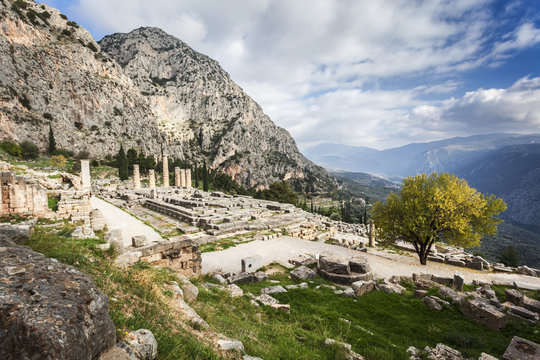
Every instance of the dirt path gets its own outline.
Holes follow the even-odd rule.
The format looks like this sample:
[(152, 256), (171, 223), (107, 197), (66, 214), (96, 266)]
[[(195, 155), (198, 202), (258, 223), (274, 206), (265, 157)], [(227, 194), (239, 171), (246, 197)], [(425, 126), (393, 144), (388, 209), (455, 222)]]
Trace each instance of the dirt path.
[(125, 246), (129, 246), (132, 242), (132, 237), (138, 235), (145, 235), (149, 242), (154, 242), (162, 240), (162, 236), (152, 228), (119, 208), (107, 202), (93, 196), (90, 201), (92, 209), (99, 209), (102, 213), (105, 219), (105, 221), (109, 230), (117, 229), (121, 229), (124, 245)]
[(202, 254), (202, 266), (203, 274), (220, 270), (237, 273), (241, 271), (241, 258), (257, 255), (261, 256), (263, 266), (275, 261), (290, 267), (288, 260), (303, 254), (322, 254), (335, 255), (343, 257), (366, 256), (368, 259), (373, 271), (378, 278), (388, 278), (395, 275), (409, 276), (415, 273), (429, 273), (441, 276), (453, 276), (455, 271), (462, 273), (468, 283), (475, 279), (510, 284), (517, 281), (540, 285), (540, 278), (514, 274), (506, 274), (482, 272), (438, 263), (430, 263), (425, 266), (419, 265), (416, 257), (386, 253), (381, 251), (374, 251), (363, 253), (343, 247), (317, 242), (309, 241), (291, 237), (283, 237), (265, 241), (254, 241), (221, 251)]

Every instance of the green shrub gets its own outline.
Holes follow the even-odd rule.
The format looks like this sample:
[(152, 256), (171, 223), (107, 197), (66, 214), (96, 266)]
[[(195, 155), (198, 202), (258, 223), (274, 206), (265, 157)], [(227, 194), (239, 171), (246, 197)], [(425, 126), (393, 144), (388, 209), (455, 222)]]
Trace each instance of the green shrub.
[(39, 150), (38, 146), (28, 141), (24, 141), (20, 146), (22, 150), (22, 157), (25, 159), (35, 159), (39, 157)]
[(55, 149), (52, 153), (52, 155), (61, 155), (65, 157), (66, 159), (69, 158), (73, 157), (73, 152), (65, 149)]
[(61, 34), (66, 35), (64, 36), (70, 37), (72, 34), (70, 30), (66, 29), (65, 29), (63, 30), (62, 30)]
[(23, 107), (27, 109), (27, 110), (31, 110), (32, 107), (31, 107), (29, 99), (25, 96), (27, 95), (21, 95), (23, 96), (19, 97), (19, 101)]
[(62, 14), (60, 14), (60, 17), (65, 20), (67, 20), (68, 19), (66, 15)]
[(0, 148), (10, 155), (12, 156), (21, 157), (22, 155), (22, 150), (20, 146), (12, 142), (6, 141), (5, 141), (0, 144)]
[(45, 112), (47, 113), (43, 113), (43, 117), (46, 119), (51, 120), (53, 119), (53, 116), (49, 113)]
[(80, 122), (76, 121), (75, 123), (74, 121), (74, 125), (78, 130), (82, 130), (83, 126), (84, 125)]
[(94, 44), (90, 42), (86, 45), (90, 50), (92, 50), (94, 52), (98, 52), (98, 50)]

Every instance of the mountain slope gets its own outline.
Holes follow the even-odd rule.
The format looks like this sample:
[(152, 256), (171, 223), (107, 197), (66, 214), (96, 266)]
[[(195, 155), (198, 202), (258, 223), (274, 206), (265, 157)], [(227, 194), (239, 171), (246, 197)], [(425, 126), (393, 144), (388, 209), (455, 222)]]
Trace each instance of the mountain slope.
[(403, 146), (380, 151), (358, 146), (356, 151), (348, 147), (345, 152), (339, 147), (322, 144), (305, 151), (306, 155), (315, 162), (326, 167), (351, 171), (366, 172), (384, 174), (388, 176), (409, 176), (421, 173), (452, 171), (466, 163), (479, 158), (492, 151), (506, 146), (531, 143), (540, 143), (540, 135), (496, 134), (490, 134), (465, 137), (459, 137), (431, 142), (410, 144)]
[(275, 125), (256, 103), (235, 83), (216, 61), (195, 51), (178, 39), (157, 28), (141, 28), (126, 34), (119, 33), (104, 37), (99, 43), (103, 50), (119, 63), (147, 98), (153, 110), (158, 116), (160, 128), (166, 133), (169, 140), (169, 150), (185, 159), (197, 159), (208, 158), (212, 168), (220, 168), (245, 185), (268, 184), (279, 179), (315, 177), (329, 179), (327, 174), (304, 157), (298, 150), (294, 141), (287, 131)]
[(53, 128), (58, 147), (76, 151), (87, 150), (94, 157), (100, 158), (117, 152), (121, 141), (127, 148), (134, 147), (148, 154), (158, 153), (164, 138), (157, 126), (155, 118), (146, 100), (117, 64), (99, 51), (99, 46), (87, 31), (69, 20), (57, 10), (43, 4), (36, 4), (30, 1), (13, 1), (1, 0), (0, 8), (0, 140), (22, 141), (29, 140), (44, 149), (47, 145), (49, 125)]

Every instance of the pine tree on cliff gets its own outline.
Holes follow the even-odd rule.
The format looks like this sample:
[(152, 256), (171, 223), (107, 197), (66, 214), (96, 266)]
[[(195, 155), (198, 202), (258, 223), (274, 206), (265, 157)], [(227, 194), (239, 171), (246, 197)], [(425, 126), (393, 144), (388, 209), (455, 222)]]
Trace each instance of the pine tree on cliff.
[(54, 136), (53, 129), (52, 131), (52, 127), (50, 124), (49, 133), (49, 140), (48, 151), (51, 155), (56, 149), (56, 142)]
[(209, 176), (207, 167), (206, 162), (206, 160), (204, 160), (203, 169), (203, 189), (204, 191), (208, 191), (209, 189)]
[(125, 152), (123, 148), (123, 145), (121, 145), (120, 149), (117, 155), (117, 161), (119, 172), (119, 176), (120, 180), (126, 180), (129, 178), (128, 171), (128, 161)]

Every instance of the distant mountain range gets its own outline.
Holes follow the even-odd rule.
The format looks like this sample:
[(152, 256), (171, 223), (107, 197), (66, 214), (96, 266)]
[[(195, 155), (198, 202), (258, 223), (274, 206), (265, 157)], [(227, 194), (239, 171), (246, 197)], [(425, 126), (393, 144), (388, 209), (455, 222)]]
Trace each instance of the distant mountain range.
[(458, 137), (438, 141), (422, 143), (414, 143), (399, 147), (383, 150), (377, 150), (369, 147), (344, 145), (327, 143), (320, 144), (304, 151), (304, 155), (318, 164), (336, 171), (340, 170), (344, 171), (361, 172), (384, 175), (388, 177), (403, 177), (422, 173), (451, 171), (465, 164), (480, 158), (490, 152), (510, 145), (531, 144), (540, 144), (540, 134), (530, 135), (508, 134), (491, 134), (466, 137)]
[(509, 208), (501, 216), (506, 220), (500, 229), (500, 235), (485, 242), (480, 249), (495, 258), (505, 246), (514, 245), (522, 255), (522, 260), (531, 265), (540, 266), (540, 135), (498, 134), (454, 138), (433, 142), (413, 144), (381, 151), (365, 147), (330, 144), (321, 144), (307, 150), (303, 153), (313, 161), (332, 170), (334, 175), (339, 175), (370, 186), (389, 186), (380, 181), (374, 183), (375, 179), (364, 173), (376, 174), (390, 180), (394, 180), (420, 173), (449, 172), (467, 180), (470, 185), (483, 193), (494, 194), (507, 202)]

